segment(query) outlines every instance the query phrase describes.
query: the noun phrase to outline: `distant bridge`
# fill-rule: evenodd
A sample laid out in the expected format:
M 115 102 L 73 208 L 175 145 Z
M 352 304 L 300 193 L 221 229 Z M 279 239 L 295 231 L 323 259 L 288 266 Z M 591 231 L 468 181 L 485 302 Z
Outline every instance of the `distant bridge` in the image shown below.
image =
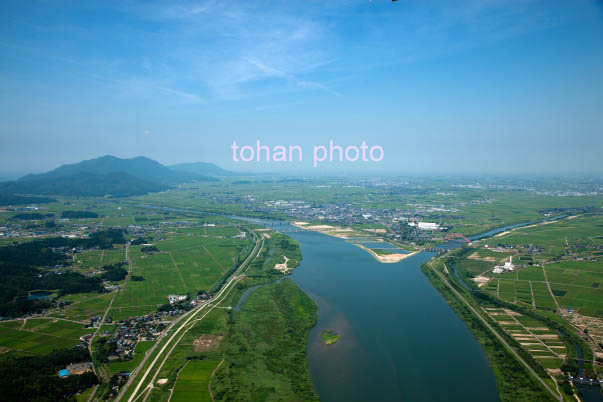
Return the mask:
M 466 242 L 469 243 L 471 243 L 471 241 L 465 236 L 461 234 L 453 233 L 445 237 L 445 240 L 456 240 L 461 239 Z

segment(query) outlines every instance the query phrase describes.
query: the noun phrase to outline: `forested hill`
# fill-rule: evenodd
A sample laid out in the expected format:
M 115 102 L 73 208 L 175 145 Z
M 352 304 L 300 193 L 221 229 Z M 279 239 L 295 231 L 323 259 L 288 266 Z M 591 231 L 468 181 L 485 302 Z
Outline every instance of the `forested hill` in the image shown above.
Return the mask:
M 6 192 L 26 194 L 60 195 L 73 196 L 102 196 L 109 195 L 118 197 L 138 195 L 166 190 L 168 186 L 152 182 L 137 178 L 129 174 L 121 172 L 115 172 L 106 174 L 77 173 L 70 176 L 54 178 L 40 178 L 0 183 L 0 191 Z
M 151 159 L 141 156 L 128 159 L 123 159 L 108 155 L 97 158 L 83 161 L 78 163 L 62 165 L 58 168 L 46 173 L 38 174 L 31 174 L 23 177 L 18 180 L 19 182 L 45 180 L 71 177 L 75 175 L 86 174 L 90 174 L 100 176 L 115 173 L 126 173 L 136 178 L 155 183 L 167 185 L 180 183 L 195 180 L 216 180 L 212 178 L 197 174 L 182 172 L 177 172 Z
M 216 178 L 191 172 L 175 171 L 155 161 L 145 157 L 137 157 L 129 159 L 123 159 L 112 156 L 105 156 L 94 159 L 86 160 L 78 163 L 63 165 L 58 168 L 48 172 L 39 174 L 31 174 L 14 181 L 0 183 L 0 192 L 16 194 L 33 194 L 79 196 L 130 196 L 162 191 L 181 183 L 193 181 L 218 181 Z

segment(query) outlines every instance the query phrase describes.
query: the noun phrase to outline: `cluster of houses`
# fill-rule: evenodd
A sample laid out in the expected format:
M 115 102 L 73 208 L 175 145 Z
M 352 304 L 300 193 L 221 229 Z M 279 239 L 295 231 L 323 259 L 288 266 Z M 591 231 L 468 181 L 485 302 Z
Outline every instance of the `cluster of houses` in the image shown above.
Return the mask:
M 102 320 L 101 316 L 94 316 L 89 319 L 89 323 L 84 326 L 86 328 L 98 328 L 100 325 L 102 321 Z
M 199 223 L 185 220 L 171 220 L 169 221 L 161 221 L 143 224 L 128 225 L 126 229 L 128 234 L 142 236 L 147 235 L 151 235 L 164 234 L 168 229 L 176 227 L 179 228 L 194 227 L 199 225 Z
M 115 344 L 115 348 L 112 353 L 108 358 L 110 360 L 128 360 L 134 357 L 134 349 L 139 341 L 151 341 L 156 339 L 166 327 L 170 321 L 163 321 L 164 315 L 160 313 L 156 314 L 151 314 L 139 317 L 122 322 L 114 335 L 108 331 L 103 331 L 100 336 L 110 337 Z

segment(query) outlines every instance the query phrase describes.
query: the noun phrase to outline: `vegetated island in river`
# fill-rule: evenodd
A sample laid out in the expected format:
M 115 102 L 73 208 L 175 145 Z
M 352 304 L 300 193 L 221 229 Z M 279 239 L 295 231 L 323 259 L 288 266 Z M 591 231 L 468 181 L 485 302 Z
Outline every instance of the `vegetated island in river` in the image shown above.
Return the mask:
M 321 336 L 323 340 L 326 345 L 331 345 L 336 343 L 341 337 L 338 333 L 332 330 L 323 330 L 321 334 Z

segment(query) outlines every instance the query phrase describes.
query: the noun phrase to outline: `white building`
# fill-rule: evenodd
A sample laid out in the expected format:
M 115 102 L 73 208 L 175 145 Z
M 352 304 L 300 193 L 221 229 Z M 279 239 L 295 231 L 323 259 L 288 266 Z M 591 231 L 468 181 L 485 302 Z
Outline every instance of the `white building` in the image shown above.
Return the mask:
M 495 266 L 492 272 L 496 274 L 498 274 L 507 271 L 513 271 L 515 267 L 513 263 L 512 262 L 512 256 L 510 257 L 510 261 L 507 261 L 503 264 L 505 265 Z
M 418 229 L 423 230 L 438 230 L 439 226 L 437 223 L 429 222 L 419 222 L 418 225 Z
M 510 261 L 504 263 L 504 269 L 506 270 L 513 271 L 514 269 L 514 264 L 512 262 L 512 256 L 510 256 Z
M 169 303 L 172 304 L 176 303 L 180 301 L 186 300 L 187 296 L 185 295 L 180 295 L 170 294 L 172 295 L 168 295 Z

